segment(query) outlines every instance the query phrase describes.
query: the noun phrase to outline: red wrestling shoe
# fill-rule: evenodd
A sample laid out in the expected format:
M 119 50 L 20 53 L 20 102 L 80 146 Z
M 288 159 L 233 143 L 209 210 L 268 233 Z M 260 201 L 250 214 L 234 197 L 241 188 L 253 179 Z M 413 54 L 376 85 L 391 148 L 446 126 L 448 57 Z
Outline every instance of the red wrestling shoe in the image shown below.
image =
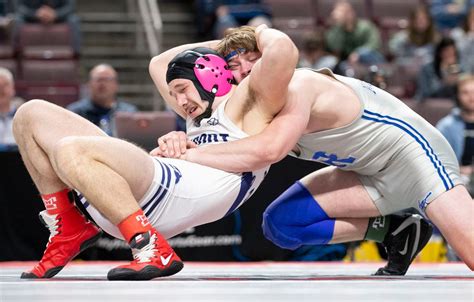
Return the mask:
M 75 207 L 63 213 L 51 215 L 44 211 L 40 212 L 40 219 L 50 231 L 50 237 L 43 256 L 37 265 L 29 272 L 22 273 L 21 278 L 25 279 L 38 278 L 51 278 L 61 271 L 64 266 L 82 251 L 89 247 L 99 239 L 101 232 L 95 225 L 85 219 Z
M 135 236 L 130 242 L 134 259 L 130 264 L 119 266 L 109 271 L 107 277 L 110 280 L 149 280 L 158 277 L 170 276 L 179 272 L 183 267 L 183 262 L 160 234 L 153 229 L 149 231 Z

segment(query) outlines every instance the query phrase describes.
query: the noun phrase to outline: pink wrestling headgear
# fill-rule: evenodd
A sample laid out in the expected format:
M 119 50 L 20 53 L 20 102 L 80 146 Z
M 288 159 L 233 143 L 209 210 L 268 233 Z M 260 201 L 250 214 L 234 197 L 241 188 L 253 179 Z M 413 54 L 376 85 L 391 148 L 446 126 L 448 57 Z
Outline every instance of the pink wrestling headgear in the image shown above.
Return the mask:
M 216 96 L 222 96 L 226 94 L 231 90 L 232 86 L 231 82 L 233 78 L 232 74 L 225 60 L 221 57 L 213 54 L 208 54 L 204 55 L 198 54 L 200 55 L 195 62 L 194 72 L 198 80 L 204 89 L 212 93 Z
M 195 85 L 202 99 L 212 102 L 215 96 L 222 96 L 228 93 L 231 89 L 233 76 L 225 60 L 217 54 L 214 50 L 208 48 L 200 47 L 185 51 L 179 54 L 169 63 L 166 78 L 167 84 L 175 79 L 182 78 L 191 80 Z
M 233 76 L 227 64 L 223 58 L 219 56 L 217 52 L 209 48 L 200 47 L 190 50 L 184 51 L 171 60 L 169 64 L 166 76 L 166 80 L 168 84 L 175 79 L 186 79 L 191 80 L 198 91 L 202 100 L 208 101 L 209 105 L 204 113 L 194 119 L 195 123 L 200 124 L 201 119 L 210 117 L 212 113 L 212 104 L 216 96 L 222 96 L 228 93 L 232 87 Z

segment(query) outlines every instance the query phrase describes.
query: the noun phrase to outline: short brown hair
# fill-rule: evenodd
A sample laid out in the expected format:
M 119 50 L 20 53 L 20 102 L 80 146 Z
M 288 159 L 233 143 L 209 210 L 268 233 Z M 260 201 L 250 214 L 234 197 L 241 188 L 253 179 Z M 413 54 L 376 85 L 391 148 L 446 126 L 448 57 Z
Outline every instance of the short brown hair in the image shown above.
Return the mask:
M 253 52 L 259 51 L 257 45 L 255 33 L 255 27 L 247 26 L 242 26 L 237 28 L 231 28 L 226 31 L 223 39 L 219 43 L 216 48 L 216 51 L 222 56 L 226 56 L 231 52 L 239 48 L 244 48 L 248 51 Z

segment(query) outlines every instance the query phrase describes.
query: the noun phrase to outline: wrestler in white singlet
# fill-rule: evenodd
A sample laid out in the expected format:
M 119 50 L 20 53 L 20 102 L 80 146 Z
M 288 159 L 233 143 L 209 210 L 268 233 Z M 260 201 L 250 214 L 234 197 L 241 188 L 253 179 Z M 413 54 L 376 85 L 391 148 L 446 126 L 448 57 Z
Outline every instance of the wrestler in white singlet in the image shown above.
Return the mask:
M 256 171 L 241 173 L 230 173 L 182 160 L 156 157 L 154 181 L 143 198 L 138 202 L 151 223 L 166 239 L 178 234 L 191 227 L 215 221 L 231 213 L 251 197 L 263 180 L 268 171 L 268 167 Z M 223 101 L 209 118 L 203 119 L 200 123 L 200 127 L 195 126 L 190 118 L 187 122 L 187 136 L 199 145 L 213 144 L 236 140 L 248 136 L 225 115 L 224 109 L 227 101 Z M 101 215 L 84 197 L 80 196 L 81 201 L 96 223 L 104 230 L 115 237 L 123 239 L 117 227 Z
M 336 166 L 342 169 L 357 172 L 361 181 L 368 191 L 382 215 L 388 214 L 411 207 L 418 209 L 423 213 L 427 205 L 442 193 L 461 183 L 458 163 L 451 147 L 439 131 L 398 99 L 386 92 L 370 84 L 357 79 L 335 75 L 327 68 L 315 71 L 331 76 L 348 86 L 356 93 L 362 105 L 359 115 L 352 123 L 343 127 L 306 134 L 299 139 L 297 146 L 299 150 L 298 158 L 316 161 Z

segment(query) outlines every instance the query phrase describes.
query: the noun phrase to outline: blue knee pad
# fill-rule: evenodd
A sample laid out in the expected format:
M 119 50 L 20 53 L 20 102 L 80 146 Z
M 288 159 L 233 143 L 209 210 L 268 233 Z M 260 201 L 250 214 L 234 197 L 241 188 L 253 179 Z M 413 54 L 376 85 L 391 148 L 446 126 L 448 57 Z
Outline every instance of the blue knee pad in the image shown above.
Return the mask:
M 322 245 L 326 244 L 331 240 L 334 230 L 335 219 L 330 218 L 319 205 L 308 190 L 298 181 L 289 188 L 273 202 L 269 205 L 263 214 L 263 222 L 262 226 L 265 237 L 280 247 L 293 250 L 303 245 Z

